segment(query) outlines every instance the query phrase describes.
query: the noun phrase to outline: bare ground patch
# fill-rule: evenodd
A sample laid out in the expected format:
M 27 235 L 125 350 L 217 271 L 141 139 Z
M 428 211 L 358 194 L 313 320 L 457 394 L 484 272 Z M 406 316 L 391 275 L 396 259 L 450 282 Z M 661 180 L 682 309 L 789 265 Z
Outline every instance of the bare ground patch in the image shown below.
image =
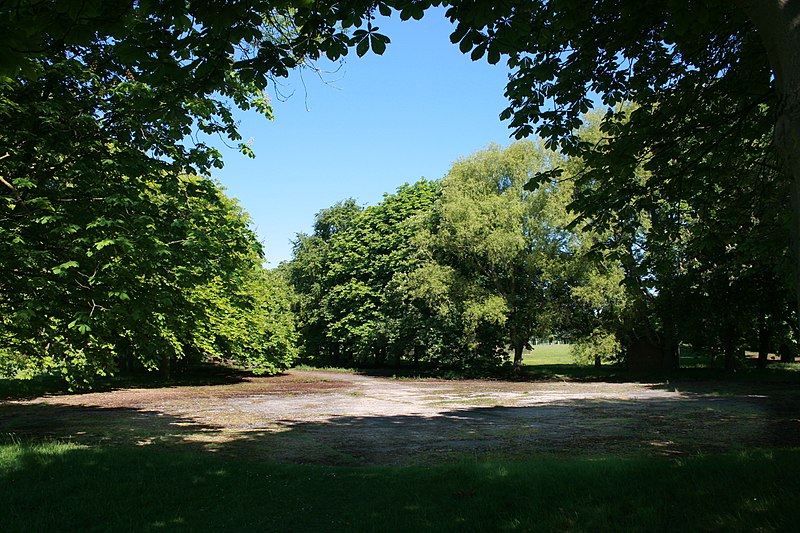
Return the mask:
M 690 454 L 726 451 L 744 448 L 800 445 L 800 394 L 794 387 L 775 385 L 732 386 L 719 393 L 713 384 L 610 383 L 402 380 L 323 371 L 291 371 L 281 376 L 249 379 L 224 385 L 122 390 L 88 394 L 46 397 L 0 403 L 0 433 L 19 438 L 52 438 L 92 444 L 192 446 L 207 451 L 279 461 L 336 464 L 395 464 L 422 463 L 449 458 L 521 457 L 533 454 Z

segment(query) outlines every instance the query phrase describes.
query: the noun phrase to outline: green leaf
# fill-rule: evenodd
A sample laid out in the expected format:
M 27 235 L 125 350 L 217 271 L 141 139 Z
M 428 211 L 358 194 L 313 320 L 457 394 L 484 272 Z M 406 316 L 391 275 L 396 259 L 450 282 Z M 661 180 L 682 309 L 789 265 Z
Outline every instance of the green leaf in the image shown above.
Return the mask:
M 75 261 L 69 261 L 56 266 L 50 270 L 55 274 L 59 275 L 71 268 L 78 267 L 79 263 Z
M 371 39 L 371 47 L 374 53 L 378 55 L 382 55 L 386 49 L 386 43 L 376 35 L 372 35 L 370 39 Z
M 362 57 L 368 52 L 369 48 L 369 39 L 364 37 L 358 44 L 356 48 L 356 52 L 358 57 Z
M 477 61 L 483 56 L 486 51 L 487 46 L 484 42 L 474 48 L 470 56 L 473 61 Z
M 468 32 L 460 42 L 459 47 L 460 51 L 465 54 L 469 52 L 472 48 L 473 42 Z
M 100 250 L 115 243 L 115 239 L 104 239 L 94 244 L 95 249 Z

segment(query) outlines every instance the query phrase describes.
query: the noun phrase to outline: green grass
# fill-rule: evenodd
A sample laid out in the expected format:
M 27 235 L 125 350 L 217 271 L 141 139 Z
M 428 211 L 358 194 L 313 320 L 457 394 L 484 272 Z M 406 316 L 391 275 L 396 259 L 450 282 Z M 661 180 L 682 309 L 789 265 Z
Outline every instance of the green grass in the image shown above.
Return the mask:
M 321 370 L 325 371 L 347 373 L 354 373 L 359 371 L 354 368 L 339 367 L 329 366 L 321 366 L 317 367 L 306 364 L 299 364 L 292 367 L 293 370 L 304 371 L 317 371 Z
M 735 372 L 730 372 L 722 368 L 722 362 L 718 361 L 716 366 L 710 366 L 711 359 L 707 354 L 694 352 L 689 348 L 681 349 L 681 369 L 671 373 L 656 372 L 644 375 L 628 373 L 623 365 L 610 365 L 606 364 L 599 368 L 589 365 L 580 365 L 575 362 L 570 351 L 571 344 L 554 344 L 552 345 L 535 345 L 533 350 L 526 350 L 523 355 L 523 374 L 527 379 L 542 380 L 560 379 L 586 381 L 621 381 L 643 379 L 670 379 L 694 381 L 709 380 L 725 383 L 800 383 L 800 362 L 786 363 L 771 361 L 766 369 L 757 369 L 754 356 L 742 361 Z
M 567 344 L 541 344 L 533 346 L 533 350 L 525 350 L 523 354 L 523 364 L 531 366 L 552 365 L 570 365 L 575 363 L 574 359 L 571 353 L 571 345 Z
M 532 350 L 526 350 L 523 354 L 523 363 L 522 374 L 526 379 L 539 380 L 568 380 L 603 381 L 608 380 L 617 381 L 624 378 L 624 368 L 617 365 L 604 365 L 600 368 L 596 368 L 592 365 L 581 365 L 576 363 L 572 355 L 570 344 L 540 344 L 534 346 Z
M 800 508 L 793 497 L 800 491 L 800 450 L 760 451 L 731 455 L 677 459 L 657 458 L 620 459 L 536 458 L 523 462 L 466 462 L 423 467 L 367 468 L 276 465 L 157 446 L 106 448 L 83 448 L 72 445 L 16 443 L 0 446 L 0 513 L 3 532 L 70 531 L 570 531 L 800 531 Z

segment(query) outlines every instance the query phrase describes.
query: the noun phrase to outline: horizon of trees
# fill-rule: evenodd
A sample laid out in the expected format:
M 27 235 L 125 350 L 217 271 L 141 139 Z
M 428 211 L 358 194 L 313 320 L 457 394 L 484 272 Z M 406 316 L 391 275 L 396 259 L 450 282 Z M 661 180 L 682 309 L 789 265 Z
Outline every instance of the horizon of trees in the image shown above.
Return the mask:
M 301 332 L 314 332 L 325 354 L 366 362 L 370 346 L 385 360 L 410 358 L 440 366 L 480 367 L 499 358 L 489 347 L 511 344 L 517 361 L 523 338 L 548 327 L 579 332 L 587 357 L 600 361 L 621 349 L 631 368 L 674 368 L 681 342 L 712 351 L 733 368 L 744 346 L 757 346 L 762 366 L 770 349 L 793 358 L 800 316 L 800 123 L 797 6 L 776 0 L 728 2 L 599 2 L 372 0 L 345 2 L 131 2 L 127 0 L 22 1 L 0 5 L 0 36 L 6 52 L 0 59 L 0 246 L 6 274 L 0 281 L 0 367 L 5 373 L 60 372 L 76 386 L 121 368 L 140 367 L 168 372 L 180 360 L 209 355 L 228 357 L 269 373 L 289 365 L 296 340 L 291 306 L 311 298 L 320 314 L 300 312 Z M 189 141 L 193 133 L 222 136 L 252 156 L 238 129 L 232 108 L 253 109 L 270 118 L 267 85 L 324 55 L 331 60 L 385 50 L 390 38 L 378 32 L 377 19 L 397 12 L 402 20 L 421 18 L 429 7 L 443 4 L 456 26 L 450 40 L 476 60 L 507 61 L 513 72 L 506 91 L 514 136 L 540 135 L 544 149 L 523 185 L 510 170 L 507 184 L 488 187 L 495 172 L 487 154 L 464 162 L 439 184 L 411 186 L 388 205 L 330 213 L 337 223 L 306 239 L 338 267 L 310 262 L 300 279 L 292 268 L 265 274 L 245 216 L 209 179 L 222 160 L 213 146 Z M 600 95 L 604 114 L 591 114 L 588 90 Z M 309 294 L 292 294 L 286 276 Z M 566 226 L 559 217 L 570 212 L 576 215 Z M 373 275 L 364 256 L 380 267 Z M 422 336 L 415 328 L 435 324 Z
M 768 352 L 780 353 L 784 360 L 793 360 L 797 350 L 789 252 L 780 232 L 788 232 L 788 221 L 772 209 L 782 198 L 768 195 L 759 180 L 732 190 L 719 187 L 678 202 L 656 197 L 646 208 L 635 194 L 624 205 L 606 206 L 618 210 L 610 227 L 573 211 L 575 205 L 593 198 L 601 184 L 586 182 L 586 162 L 547 149 L 541 141 L 521 141 L 502 149 L 494 145 L 456 163 L 441 181 L 406 184 L 377 205 L 363 208 L 348 199 L 318 213 L 312 235 L 298 234 L 293 260 L 284 265 L 296 293 L 302 359 L 311 363 L 358 367 L 410 364 L 434 369 L 482 372 L 507 364 L 520 365 L 524 346 L 533 338 L 555 334 L 573 339 L 576 360 L 593 363 L 624 362 L 633 370 L 676 370 L 681 344 L 708 353 L 730 370 L 741 364 L 745 349 L 759 352 L 759 366 L 766 366 Z M 529 191 L 525 187 L 531 177 L 560 167 L 560 177 Z M 596 114 L 581 135 L 588 142 L 601 135 Z M 641 183 L 657 177 L 642 168 L 638 176 Z M 715 200 L 720 193 L 731 199 L 722 207 Z

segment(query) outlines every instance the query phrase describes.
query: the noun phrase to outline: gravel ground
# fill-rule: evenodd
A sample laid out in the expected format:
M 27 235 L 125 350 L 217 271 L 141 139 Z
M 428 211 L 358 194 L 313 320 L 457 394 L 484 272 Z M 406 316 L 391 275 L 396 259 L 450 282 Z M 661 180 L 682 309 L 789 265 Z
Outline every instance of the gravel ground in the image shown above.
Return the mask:
M 26 401 L 0 401 L 0 437 L 71 440 L 90 445 L 156 445 L 194 447 L 210 452 L 297 463 L 392 465 L 478 458 L 519 458 L 536 454 L 574 455 L 641 454 L 679 455 L 726 452 L 748 447 L 800 446 L 800 393 L 794 386 L 730 384 L 722 386 L 712 383 L 517 382 L 482 380 L 465 381 L 394 379 L 325 371 L 290 371 L 281 376 L 244 379 L 240 382 L 222 385 L 123 390 L 76 395 L 48 396 Z

